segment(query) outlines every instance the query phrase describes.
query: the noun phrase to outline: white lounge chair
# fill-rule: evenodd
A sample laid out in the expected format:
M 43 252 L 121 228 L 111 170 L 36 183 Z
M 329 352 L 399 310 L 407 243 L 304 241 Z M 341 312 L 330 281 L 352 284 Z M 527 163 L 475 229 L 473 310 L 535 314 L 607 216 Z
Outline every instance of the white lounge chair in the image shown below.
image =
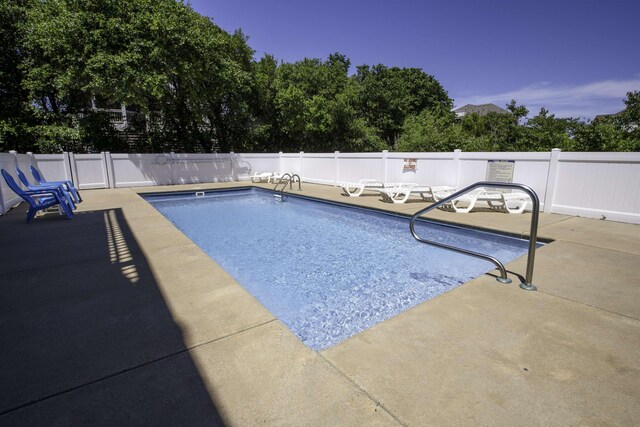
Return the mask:
M 270 182 L 274 183 L 278 183 L 282 181 L 283 179 L 287 181 L 290 179 L 289 176 L 285 176 L 288 174 L 283 174 L 275 173 L 271 176 L 271 180 Z
M 274 174 L 270 172 L 255 172 L 254 175 L 250 176 L 251 182 L 256 182 L 254 183 L 261 182 L 270 182 L 271 179 Z
M 424 186 L 416 184 L 406 184 L 397 187 L 378 189 L 377 190 L 385 201 L 400 204 L 405 203 L 412 195 L 416 195 L 420 197 L 422 201 L 427 201 L 432 202 L 437 201 L 436 194 L 440 194 L 442 199 L 445 194 L 451 194 L 455 189 L 454 187 L 446 186 Z
M 476 193 L 465 194 L 443 205 L 441 208 L 451 210 L 457 213 L 468 213 L 475 207 L 477 202 L 486 202 L 490 209 L 505 211 L 511 214 L 518 214 L 523 212 L 531 198 L 526 193 L 518 192 L 509 193 L 498 191 L 493 191 L 481 190 Z M 451 194 L 435 193 L 436 199 L 440 200 Z
M 350 182 L 343 182 L 338 185 L 343 189 L 343 194 L 350 197 L 359 197 L 366 190 L 375 190 L 387 188 L 394 188 L 403 184 L 401 183 L 384 183 L 381 181 L 374 179 L 361 179 L 358 183 Z

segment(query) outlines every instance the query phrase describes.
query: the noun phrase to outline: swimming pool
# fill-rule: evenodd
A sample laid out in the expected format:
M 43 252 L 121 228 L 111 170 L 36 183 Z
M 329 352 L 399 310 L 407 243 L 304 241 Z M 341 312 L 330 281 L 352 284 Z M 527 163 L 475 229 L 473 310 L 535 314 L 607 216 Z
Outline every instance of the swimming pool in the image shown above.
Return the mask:
M 316 350 L 325 349 L 384 320 L 492 270 L 495 266 L 488 262 L 419 243 L 410 236 L 407 218 L 354 207 L 350 207 L 289 196 L 284 203 L 276 201 L 272 193 L 257 188 L 208 192 L 202 198 L 189 194 L 155 194 L 143 196 L 296 334 L 309 347 Z M 438 241 L 493 255 L 505 263 L 526 253 L 528 241 L 491 233 L 419 221 L 416 228 L 420 234 Z

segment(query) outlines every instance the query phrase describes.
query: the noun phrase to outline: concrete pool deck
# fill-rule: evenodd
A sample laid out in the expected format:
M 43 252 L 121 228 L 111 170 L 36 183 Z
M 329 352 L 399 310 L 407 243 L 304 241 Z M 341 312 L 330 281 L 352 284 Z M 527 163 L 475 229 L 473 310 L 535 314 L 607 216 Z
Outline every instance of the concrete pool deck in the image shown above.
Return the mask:
M 640 226 L 552 214 L 541 214 L 539 236 L 555 241 L 537 251 L 534 279 L 538 292 L 523 291 L 515 284 L 503 285 L 486 275 L 409 310 L 324 351 L 316 352 L 305 347 L 288 329 L 167 220 L 136 194 L 140 192 L 172 191 L 230 187 L 240 183 L 227 183 L 129 189 L 87 190 L 72 222 L 51 214 L 25 225 L 23 205 L 0 217 L 0 367 L 0 425 L 425 425 L 636 425 L 640 415 Z M 515 215 L 493 212 L 452 213 L 435 211 L 430 218 L 521 234 L 528 233 L 530 214 Z M 305 195 L 408 214 L 424 207 L 426 203 L 388 204 L 373 196 L 346 198 L 337 187 L 304 184 Z M 507 265 L 507 269 L 524 275 L 526 259 L 521 258 Z

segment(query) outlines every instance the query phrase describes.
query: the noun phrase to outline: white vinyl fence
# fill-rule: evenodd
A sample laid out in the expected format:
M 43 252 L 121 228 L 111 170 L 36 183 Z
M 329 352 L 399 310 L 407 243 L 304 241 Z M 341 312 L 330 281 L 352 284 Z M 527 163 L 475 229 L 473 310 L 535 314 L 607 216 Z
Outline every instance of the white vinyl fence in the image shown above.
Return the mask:
M 306 182 L 330 185 L 336 185 L 341 182 L 356 182 L 360 179 L 371 178 L 387 182 L 413 182 L 428 185 L 448 185 L 460 188 L 478 181 L 486 180 L 488 168 L 492 161 L 510 161 L 513 167 L 512 181 L 530 186 L 538 194 L 544 212 L 584 216 L 640 224 L 640 153 L 571 153 L 555 149 L 550 152 L 521 153 L 487 152 L 413 153 L 392 152 L 362 153 L 274 153 L 182 154 L 172 153 L 150 154 L 113 154 L 106 152 L 95 154 L 36 154 L 0 153 L 0 166 L 14 175 L 16 165 L 27 173 L 30 163 L 38 167 L 48 180 L 72 180 L 79 189 L 112 188 L 216 182 L 245 181 L 255 172 L 297 173 Z M 0 214 L 4 212 L 20 200 L 1 180 L 0 185 Z

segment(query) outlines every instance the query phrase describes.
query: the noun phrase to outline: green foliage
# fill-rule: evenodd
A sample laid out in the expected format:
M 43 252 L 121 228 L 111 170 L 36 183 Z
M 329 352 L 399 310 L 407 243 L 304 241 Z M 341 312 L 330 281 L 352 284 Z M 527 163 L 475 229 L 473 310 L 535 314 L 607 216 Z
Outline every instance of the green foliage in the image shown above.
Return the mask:
M 559 148 L 565 151 L 573 151 L 576 145 L 572 137 L 581 125 L 577 119 L 559 119 L 542 107 L 538 115 L 528 120 L 524 132 L 521 145 L 527 149 L 521 151 L 549 151 L 554 148 Z
M 627 131 L 636 133 L 640 132 L 640 91 L 627 92 L 627 97 L 624 102 L 626 107 L 624 111 L 621 116 L 622 122 L 626 127 Z
M 476 114 L 465 115 L 455 122 L 460 125 L 461 129 L 458 134 L 461 139 L 458 148 L 468 151 L 477 151 L 480 149 L 486 151 L 528 151 L 523 147 L 526 145 L 524 136 L 526 131 L 520 123 L 528 113 L 526 107 L 517 105 L 514 99 L 507 106 L 508 114 L 491 112 L 483 116 Z
M 406 119 L 396 149 L 403 151 L 450 151 L 457 148 L 467 151 L 548 151 L 554 148 L 559 148 L 565 151 L 640 151 L 639 122 L 640 92 L 629 92 L 625 101 L 627 109 L 619 115 L 602 117 L 587 124 L 573 118 L 557 118 L 543 107 L 535 117 L 527 119 L 528 110 L 523 106 L 518 106 L 513 99 L 507 106 L 508 114 L 490 113 L 486 115 L 471 114 L 455 120 L 426 111 L 418 115 L 410 116 Z
M 394 146 L 401 132 L 404 122 L 409 116 L 419 114 L 425 110 L 440 111 L 450 111 L 453 105 L 452 101 L 439 83 L 431 76 L 416 68 L 389 68 L 380 64 L 372 67 L 366 65 L 357 67 L 355 78 L 359 85 L 358 101 L 360 112 L 370 126 L 379 129 L 381 137 L 390 147 Z
M 425 111 L 418 115 L 408 117 L 403 127 L 403 131 L 396 147 L 398 151 L 420 151 L 433 152 L 452 151 L 456 149 L 461 149 L 465 151 L 496 151 L 496 147 L 482 129 L 474 128 L 482 117 L 475 115 L 465 117 L 463 121 L 457 121 L 452 114 L 448 112 L 444 114 Z
M 64 123 L 55 123 L 53 124 L 43 124 L 35 126 L 33 130 L 36 142 L 32 151 L 39 153 L 54 153 L 66 151 L 71 151 L 82 152 L 80 142 L 80 134 L 78 128 Z
M 278 122 L 278 116 L 275 107 L 275 103 L 277 92 L 276 84 L 278 64 L 274 57 L 270 55 L 266 55 L 258 61 L 252 64 L 254 81 L 252 87 L 253 91 L 250 98 L 251 109 L 253 113 L 251 119 L 251 133 L 252 141 L 245 146 L 238 148 L 247 151 L 263 152 L 272 151 L 278 148 L 280 137 L 280 130 Z
M 603 116 L 598 117 L 589 123 L 578 127 L 576 130 L 574 140 L 576 151 L 640 151 L 640 91 L 628 92 L 625 101 L 626 109 L 619 114 L 615 115 Z
M 88 151 L 97 152 L 103 151 L 126 152 L 128 147 L 111 122 L 108 114 L 104 112 L 89 112 L 80 118 L 78 125 L 78 136 L 80 144 Z
M 456 139 L 456 130 L 461 127 L 453 123 L 454 118 L 450 115 L 440 115 L 426 110 L 419 114 L 408 117 L 404 123 L 401 135 L 396 146 L 397 151 L 421 151 L 430 152 L 451 151 L 459 147 L 460 141 Z
M 620 151 L 640 151 L 640 91 L 627 92 L 627 99 L 624 100 L 626 107 L 619 118 L 619 125 L 625 133 L 625 141 Z
M 334 53 L 325 61 L 307 58 L 291 64 L 285 63 L 274 69 L 271 59 L 263 59 L 259 64 L 261 70 L 268 69 L 270 74 L 260 73 L 261 82 L 265 81 L 266 75 L 275 77 L 268 79 L 270 84 L 261 99 L 268 99 L 273 101 L 271 108 L 266 108 L 267 112 L 264 122 L 269 124 L 272 135 L 269 139 L 275 143 L 278 150 L 287 151 L 373 151 L 387 148 L 378 131 L 359 115 L 359 100 L 360 90 L 358 82 L 348 76 L 350 61 L 342 54 Z M 265 125 L 259 130 L 265 130 Z
M 160 118 L 150 125 L 153 129 L 148 140 L 151 145 L 186 151 L 210 151 L 214 141 L 224 150 L 231 149 L 234 142 L 242 143 L 247 136 L 249 117 L 248 99 L 251 88 L 251 58 L 253 54 L 241 32 L 230 35 L 183 4 L 174 0 L 100 1 L 46 0 L 31 3 L 27 14 L 25 44 L 28 54 L 23 61 L 24 84 L 39 119 L 60 127 L 69 122 L 69 117 L 91 112 L 92 97 L 100 98 L 109 104 L 125 104 L 144 114 L 152 112 Z M 101 141 L 85 146 L 88 151 L 102 145 Z M 117 141 L 107 135 L 106 140 Z
M 275 85 L 277 92 L 274 100 L 276 115 L 276 122 L 281 131 L 280 149 L 284 151 L 321 151 L 330 135 L 335 135 L 342 124 L 340 115 L 348 113 L 344 97 L 340 99 L 344 89 L 348 83 L 348 73 L 349 61 L 343 55 L 334 54 L 326 61 L 306 58 L 293 64 L 281 64 L 277 71 Z
M 506 106 L 508 111 L 511 113 L 514 120 L 516 124 L 520 124 L 523 119 L 528 115 L 529 111 L 525 106 L 518 106 L 516 100 L 512 99 Z
M 16 150 L 22 152 L 31 150 L 34 142 L 32 129 L 37 123 L 27 106 L 29 100 L 27 91 L 23 87 L 23 73 L 20 69 L 20 65 L 24 58 L 24 53 L 21 47 L 23 45 L 24 31 L 23 23 L 27 12 L 27 0 L 10 0 L 0 2 L 0 52 L 0 151 Z
M 603 118 L 594 121 L 583 127 L 577 130 L 575 138 L 575 147 L 576 151 L 612 151 L 609 147 L 619 145 L 622 140 L 623 133 L 617 127 L 611 118 Z

